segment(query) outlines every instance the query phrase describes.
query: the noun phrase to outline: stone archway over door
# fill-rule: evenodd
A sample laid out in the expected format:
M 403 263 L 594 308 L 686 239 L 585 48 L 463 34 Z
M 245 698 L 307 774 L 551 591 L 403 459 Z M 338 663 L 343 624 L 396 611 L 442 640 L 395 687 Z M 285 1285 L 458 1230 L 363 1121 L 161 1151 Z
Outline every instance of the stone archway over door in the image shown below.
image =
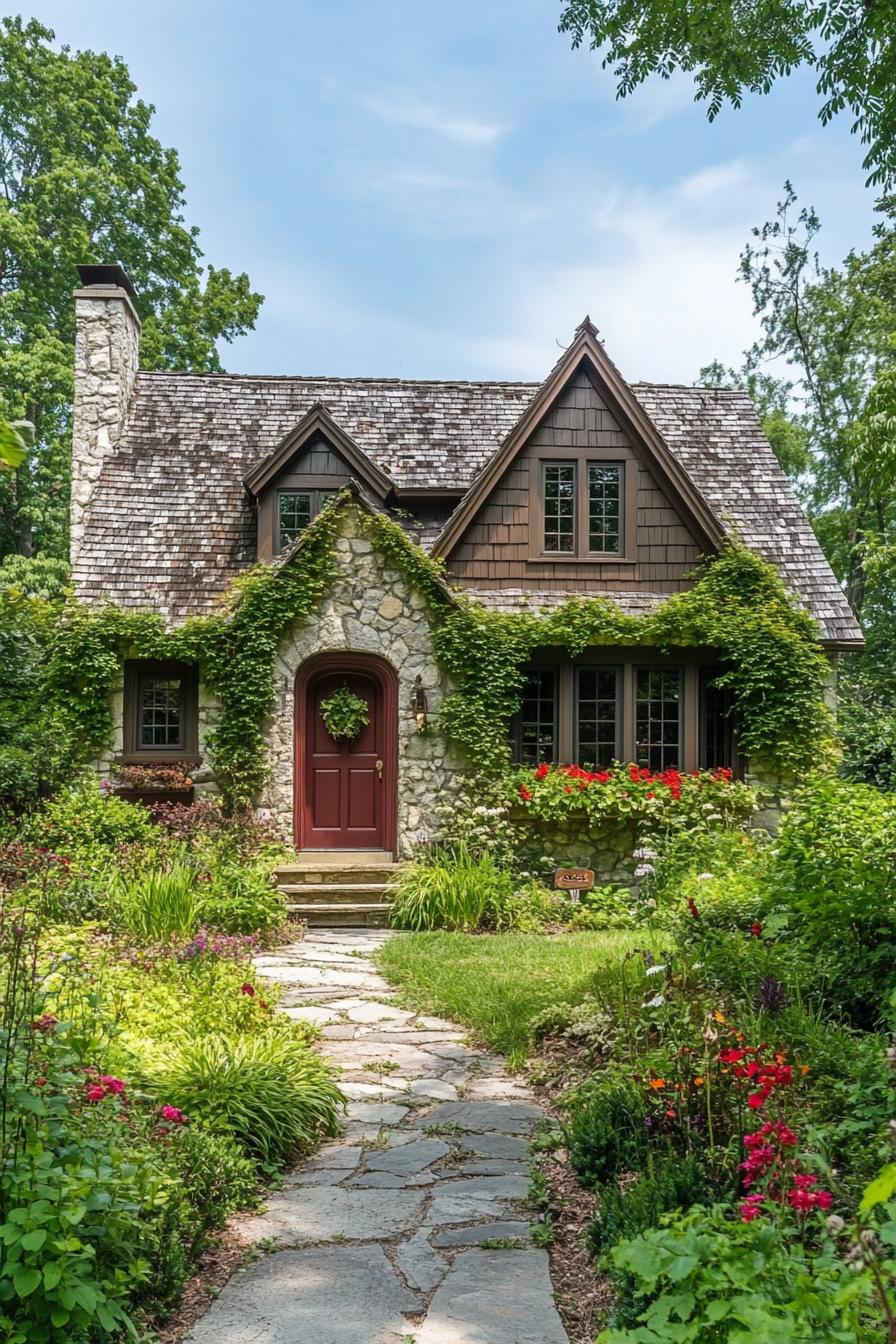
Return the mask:
M 381 659 L 362 655 L 334 654 L 315 657 L 299 671 L 296 688 L 295 781 L 295 841 L 298 849 L 335 850 L 394 850 L 396 825 L 397 709 L 395 675 Z M 321 702 L 344 685 L 367 704 L 369 721 L 352 743 L 336 742 L 328 733 L 321 715 Z

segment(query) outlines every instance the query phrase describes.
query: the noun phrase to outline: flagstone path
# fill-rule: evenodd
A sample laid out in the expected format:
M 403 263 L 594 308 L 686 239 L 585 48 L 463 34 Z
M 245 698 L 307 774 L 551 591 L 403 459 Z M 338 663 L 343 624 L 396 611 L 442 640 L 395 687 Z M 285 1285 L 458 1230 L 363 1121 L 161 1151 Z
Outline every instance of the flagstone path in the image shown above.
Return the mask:
M 265 1211 L 242 1222 L 241 1233 L 261 1254 L 232 1279 L 187 1338 L 198 1344 L 569 1344 L 553 1301 L 546 1252 L 531 1245 L 529 1219 L 521 1204 L 527 1190 L 526 1145 L 542 1114 L 528 1090 L 506 1074 L 500 1059 L 471 1049 L 457 1024 L 396 1007 L 396 994 L 369 959 L 389 932 L 347 929 L 314 931 L 304 941 L 256 959 L 258 973 L 284 985 L 282 1008 L 289 1016 L 321 1027 L 323 1052 L 342 1069 L 341 1085 L 350 1103 L 341 1136 L 285 1177 L 283 1190 L 269 1199 Z

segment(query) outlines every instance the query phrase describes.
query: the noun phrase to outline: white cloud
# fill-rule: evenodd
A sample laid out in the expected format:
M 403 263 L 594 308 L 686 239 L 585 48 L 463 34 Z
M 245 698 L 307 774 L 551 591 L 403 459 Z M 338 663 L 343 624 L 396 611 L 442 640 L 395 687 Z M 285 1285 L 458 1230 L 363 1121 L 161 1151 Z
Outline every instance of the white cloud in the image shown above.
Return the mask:
M 626 378 L 691 383 L 702 365 L 715 358 L 734 363 L 757 334 L 748 290 L 735 281 L 738 255 L 744 241 L 744 221 L 753 218 L 757 201 L 767 199 L 769 186 L 740 165 L 728 164 L 687 177 L 666 192 L 627 192 L 618 184 L 587 214 L 588 226 L 577 239 L 571 259 L 539 268 L 527 265 L 503 277 L 502 292 L 495 307 L 500 327 L 492 336 L 471 342 L 469 356 L 483 365 L 483 375 L 544 377 L 587 311 L 600 330 L 610 354 Z M 724 216 L 694 222 L 694 204 L 713 184 L 726 191 Z
M 404 96 L 391 97 L 369 96 L 363 100 L 363 106 L 366 111 L 386 122 L 434 133 L 452 141 L 468 144 L 491 144 L 503 136 L 507 129 L 503 124 L 469 115 L 459 114 L 435 107 L 413 98 Z

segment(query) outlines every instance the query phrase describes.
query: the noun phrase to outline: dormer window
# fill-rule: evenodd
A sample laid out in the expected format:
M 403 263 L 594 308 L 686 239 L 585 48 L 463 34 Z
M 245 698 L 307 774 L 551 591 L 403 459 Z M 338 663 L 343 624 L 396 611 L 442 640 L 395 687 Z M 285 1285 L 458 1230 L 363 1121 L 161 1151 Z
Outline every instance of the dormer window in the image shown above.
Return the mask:
M 532 514 L 533 518 L 531 559 L 590 562 L 625 562 L 636 559 L 636 463 L 632 460 L 606 460 L 597 453 L 572 453 L 567 460 L 539 460 L 533 485 Z
M 336 489 L 290 490 L 277 491 L 278 505 L 278 552 L 287 548 L 319 513 L 327 500 L 336 493 Z

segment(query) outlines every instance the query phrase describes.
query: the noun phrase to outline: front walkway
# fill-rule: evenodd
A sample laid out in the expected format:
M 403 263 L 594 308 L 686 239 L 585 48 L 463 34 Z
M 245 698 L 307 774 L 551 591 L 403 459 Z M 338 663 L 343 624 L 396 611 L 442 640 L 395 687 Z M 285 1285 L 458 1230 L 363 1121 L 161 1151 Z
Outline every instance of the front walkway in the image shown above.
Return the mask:
M 470 1050 L 456 1024 L 396 1008 L 394 992 L 369 959 L 388 934 L 374 929 L 314 932 L 305 941 L 257 959 L 258 972 L 285 985 L 283 1008 L 291 1016 L 323 1027 L 322 1050 L 343 1069 L 342 1086 L 350 1102 L 343 1135 L 285 1178 L 284 1191 L 270 1198 L 265 1212 L 242 1223 L 242 1233 L 262 1254 L 233 1278 L 188 1338 L 200 1344 L 569 1344 L 553 1302 L 546 1252 L 529 1244 L 529 1217 L 519 1204 L 527 1191 L 526 1144 L 541 1114 L 528 1091 L 505 1074 L 500 1059 Z

